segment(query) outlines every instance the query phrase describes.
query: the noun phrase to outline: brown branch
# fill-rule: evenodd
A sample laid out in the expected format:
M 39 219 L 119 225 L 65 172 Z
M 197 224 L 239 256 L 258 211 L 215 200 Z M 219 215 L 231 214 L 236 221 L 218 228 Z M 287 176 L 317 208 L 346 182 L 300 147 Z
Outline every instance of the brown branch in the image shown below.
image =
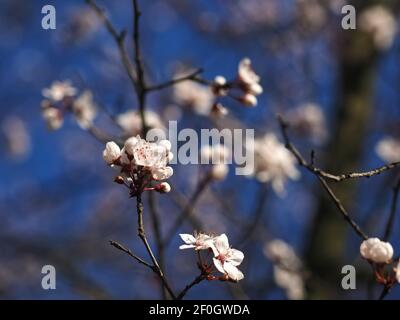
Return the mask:
M 124 246 L 116 241 L 110 240 L 109 242 L 111 246 L 112 246 L 123 252 L 124 252 L 133 258 L 139 263 L 144 265 L 149 268 L 154 272 L 157 273 L 157 271 L 153 266 L 136 255 L 129 249 L 128 249 Z
M 148 129 L 145 117 L 145 110 L 147 89 L 146 87 L 144 69 L 143 63 L 141 55 L 140 36 L 140 26 L 139 21 L 141 16 L 141 12 L 138 4 L 138 0 L 132 0 L 133 10 L 133 17 L 134 15 L 133 24 L 133 31 L 134 53 L 134 59 L 136 67 L 137 75 L 137 82 L 136 91 L 139 107 L 139 111 L 141 119 L 142 125 L 142 133 L 145 138 Z
M 197 76 L 203 72 L 203 70 L 201 67 L 193 72 L 185 76 L 175 78 L 164 83 L 157 85 L 151 86 L 147 88 L 147 91 L 155 91 L 164 89 L 175 85 L 181 82 L 187 81 L 191 80 L 198 81 L 198 80 Z
M 160 267 L 163 271 L 165 267 L 165 253 L 164 255 L 165 248 L 163 242 L 163 237 L 161 232 L 159 216 L 158 211 L 157 213 L 155 194 L 150 191 L 148 199 L 150 216 L 152 223 L 152 227 L 154 234 L 159 262 Z M 161 282 L 161 293 L 164 300 L 166 299 L 166 292 L 165 288 Z
M 86 3 L 96 12 L 99 17 L 104 23 L 108 31 L 114 39 L 118 47 L 121 59 L 124 66 L 126 70 L 128 76 L 135 90 L 137 89 L 137 85 L 136 74 L 134 67 L 130 59 L 125 45 L 125 41 L 126 31 L 118 32 L 112 23 L 106 15 L 104 10 L 98 6 L 94 0 L 86 0 Z
M 350 225 L 359 236 L 365 240 L 369 239 L 368 238 L 368 237 L 362 230 L 358 225 L 350 216 L 340 201 L 329 186 L 324 178 L 319 175 L 317 175 L 317 177 L 321 183 L 323 187 L 327 192 L 337 208 L 341 213 L 343 217 Z
M 282 117 L 278 115 L 278 119 L 283 137 L 284 139 L 286 148 L 295 156 L 300 166 L 301 166 L 307 169 L 312 173 L 317 176 L 321 184 L 332 200 L 337 208 L 339 210 L 343 217 L 350 225 L 357 234 L 358 235 L 365 240 L 369 238 L 368 237 L 351 217 L 331 188 L 329 186 L 325 178 L 333 179 L 331 177 L 337 177 L 321 170 L 313 166 L 314 161 L 314 157 L 315 153 L 312 151 L 311 160 L 309 164 L 305 159 L 292 143 L 291 143 L 287 132 L 288 124 L 284 121 Z M 335 181 L 341 181 L 340 179 Z
M 161 268 L 160 267 L 158 262 L 149 244 L 146 236 L 145 231 L 143 220 L 143 205 L 141 197 L 141 194 L 138 194 L 136 198 L 137 200 L 137 204 L 138 226 L 138 235 L 139 237 L 142 241 L 152 261 L 154 269 L 155 269 L 157 274 L 168 292 L 173 299 L 176 299 L 176 297 L 168 283 Z
M 299 164 L 314 174 L 322 177 L 336 182 L 340 182 L 345 180 L 363 178 L 369 178 L 373 176 L 378 175 L 394 168 L 400 166 L 400 162 L 396 162 L 382 166 L 383 167 L 376 168 L 369 171 L 363 172 L 356 172 L 352 173 L 335 175 L 336 174 L 329 173 L 319 168 L 315 167 L 313 163 L 308 163 L 297 149 L 290 141 L 288 137 L 287 131 L 288 125 L 280 115 L 277 116 L 286 145 L 286 146 L 292 153 L 296 158 Z
M 191 283 L 187 285 L 177 297 L 176 299 L 178 300 L 182 300 L 183 298 L 192 287 L 198 284 L 204 280 L 205 278 L 205 277 L 202 272 L 201 274 L 194 279 Z

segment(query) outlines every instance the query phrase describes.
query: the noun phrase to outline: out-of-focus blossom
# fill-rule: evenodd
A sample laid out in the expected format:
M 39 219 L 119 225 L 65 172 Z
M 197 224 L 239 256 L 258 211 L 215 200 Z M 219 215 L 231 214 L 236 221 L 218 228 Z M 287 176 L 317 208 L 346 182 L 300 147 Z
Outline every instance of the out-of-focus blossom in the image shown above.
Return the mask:
M 265 256 L 275 263 L 285 266 L 286 268 L 299 269 L 303 266 L 300 260 L 292 247 L 282 240 L 278 239 L 273 240 L 268 242 L 264 247 L 263 253 L 264 251 Z
M 375 150 L 379 157 L 386 162 L 389 163 L 400 161 L 400 140 L 390 137 L 386 137 L 377 143 Z
M 296 167 L 296 159 L 277 138 L 274 134 L 269 133 L 264 136 L 255 140 L 252 145 L 247 146 L 251 152 L 254 152 L 255 160 L 253 175 L 260 181 L 265 183 L 267 182 L 271 182 L 273 188 L 278 195 L 285 195 L 285 184 L 288 178 L 296 180 L 300 177 L 300 173 Z
M 63 40 L 67 42 L 76 42 L 84 39 L 96 31 L 102 26 L 102 22 L 99 18 L 95 11 L 90 8 L 83 8 L 79 7 L 78 9 L 73 11 L 69 20 L 70 22 L 66 28 L 63 33 Z
M 76 119 L 81 128 L 85 129 L 89 128 L 93 125 L 93 121 L 97 114 L 97 107 L 93 100 L 93 96 L 92 91 L 86 90 L 75 100 L 72 105 L 72 109 L 74 113 Z
M 267 243 L 264 247 L 264 253 L 274 264 L 274 279 L 277 285 L 285 290 L 289 299 L 294 300 L 299 300 L 304 299 L 304 281 L 301 272 L 303 267 L 301 262 L 292 247 L 285 242 L 279 239 L 275 239 Z
M 211 146 L 209 145 L 205 145 L 201 148 L 200 152 L 201 162 L 202 164 L 206 164 L 211 163 L 212 165 L 210 172 L 210 175 L 213 180 L 220 181 L 226 177 L 229 172 L 229 168 L 227 164 L 230 162 L 231 153 L 228 147 L 224 145 L 220 144 L 216 144 Z
M 214 100 L 214 96 L 212 90 L 208 87 L 192 81 L 184 81 L 174 86 L 173 92 L 173 96 L 176 103 L 184 107 L 187 107 L 195 112 L 195 113 L 208 116 L 210 114 L 213 104 Z
M 212 86 L 212 89 L 215 95 L 218 96 L 226 96 L 227 94 L 227 81 L 225 77 L 221 76 L 216 76 L 214 79 Z
M 11 156 L 20 158 L 25 156 L 30 153 L 31 147 L 31 137 L 27 129 L 24 121 L 20 118 L 16 116 L 9 116 L 3 121 L 2 126 L 2 130 L 4 135 L 6 139 L 6 144 L 8 152 Z
M 360 14 L 359 21 L 359 26 L 361 30 L 371 35 L 373 39 L 375 47 L 380 50 L 385 50 L 389 49 L 392 45 L 394 41 L 395 36 L 397 32 L 397 23 L 392 13 L 385 7 L 381 5 L 376 5 L 367 8 Z
M 230 157 L 231 153 L 229 148 L 223 144 L 215 144 L 213 145 L 205 145 L 201 147 L 200 153 L 201 159 L 201 163 L 206 164 L 210 163 L 213 164 L 227 163 L 230 161 Z
M 250 93 L 245 93 L 244 95 L 240 97 L 240 101 L 245 105 L 248 106 L 253 107 L 257 106 L 258 101 L 255 95 L 254 95 Z
M 289 111 L 287 114 L 286 118 L 290 124 L 291 128 L 295 130 L 297 134 L 306 136 L 311 138 L 314 143 L 322 143 L 326 141 L 328 134 L 326 126 L 326 122 L 324 114 L 322 110 L 318 105 L 311 103 L 307 103 Z
M 213 244 L 213 237 L 204 233 L 195 233 L 194 235 L 188 234 L 180 234 L 181 239 L 186 243 L 182 245 L 178 248 L 180 249 L 184 249 L 193 248 L 196 250 L 206 250 L 210 248 Z
M 135 136 L 142 133 L 142 120 L 139 112 L 135 111 L 127 111 L 127 112 L 120 114 L 116 117 L 116 121 L 119 126 L 123 129 L 126 135 L 131 136 Z M 146 124 L 149 129 L 163 129 L 164 127 L 162 121 L 157 113 L 149 110 L 145 110 L 145 116 Z
M 392 259 L 393 255 L 393 248 L 389 242 L 384 242 L 377 238 L 370 238 L 362 242 L 360 249 L 361 256 L 365 259 L 369 260 L 376 263 L 388 263 Z
M 396 278 L 397 282 L 399 282 L 400 284 L 400 261 L 399 261 L 396 267 Z
M 297 11 L 296 9 L 297 18 L 301 26 L 305 31 L 309 31 L 313 32 L 318 31 L 326 24 L 328 16 L 325 8 L 321 5 L 319 1 L 315 0 L 297 0 Z
M 72 97 L 76 95 L 77 94 L 77 90 L 76 88 L 72 86 L 71 81 L 67 80 L 63 81 L 54 81 L 49 88 L 42 89 L 42 93 L 45 98 L 49 99 L 54 102 L 58 102 L 62 100 L 67 97 Z
M 42 115 L 46 123 L 48 128 L 51 130 L 56 130 L 60 128 L 63 124 L 64 120 L 62 112 L 58 109 L 54 107 L 47 107 L 42 110 Z
M 291 300 L 303 300 L 305 295 L 304 282 L 302 277 L 298 273 L 288 270 L 277 265 L 274 265 L 274 279 L 277 285 L 282 288 L 285 289 L 287 297 Z
M 214 254 L 213 262 L 218 271 L 227 275 L 230 279 L 234 281 L 238 281 L 244 278 L 243 273 L 237 268 L 242 262 L 244 258 L 243 252 L 237 250 L 230 247 L 227 235 L 223 234 L 214 238 L 214 242 L 211 248 Z
M 251 64 L 251 60 L 249 58 L 245 58 L 240 61 L 238 68 L 238 81 L 240 86 L 244 93 L 240 99 L 245 105 L 250 106 L 257 106 L 257 100 L 256 96 L 260 95 L 263 91 L 263 87 L 259 84 L 260 78 L 254 71 Z
M 211 110 L 211 115 L 216 117 L 217 118 L 223 117 L 225 116 L 229 113 L 228 109 L 224 107 L 221 103 L 214 103 L 214 104 Z
M 220 181 L 225 179 L 229 172 L 229 168 L 228 165 L 224 164 L 216 164 L 212 166 L 210 173 L 212 179 L 216 181 Z

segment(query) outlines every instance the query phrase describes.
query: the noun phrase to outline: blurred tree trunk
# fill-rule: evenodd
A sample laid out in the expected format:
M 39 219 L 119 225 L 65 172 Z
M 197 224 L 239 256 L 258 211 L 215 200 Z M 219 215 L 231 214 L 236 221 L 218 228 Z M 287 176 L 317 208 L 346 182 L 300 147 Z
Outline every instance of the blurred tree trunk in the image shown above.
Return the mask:
M 337 93 L 338 98 L 335 113 L 335 127 L 323 166 L 327 171 L 335 173 L 344 173 L 357 171 L 361 160 L 364 142 L 367 136 L 368 126 L 373 108 L 373 101 L 374 87 L 378 54 L 373 44 L 372 37 L 358 30 L 340 30 L 338 48 L 339 73 Z M 326 194 L 321 190 L 318 208 L 310 232 L 309 243 L 306 254 L 307 264 L 315 275 L 324 280 L 324 283 L 310 283 L 310 298 L 337 298 L 343 291 L 341 287 L 341 267 L 352 262 L 344 259 L 344 250 L 346 246 L 346 237 L 350 228 Z M 337 195 L 350 214 L 354 214 L 354 199 L 356 199 L 356 181 L 347 181 L 339 184 L 331 185 Z M 357 18 L 364 7 L 369 6 L 369 1 L 354 3 L 357 10 Z M 378 2 L 388 5 L 390 1 L 373 1 L 374 4 Z

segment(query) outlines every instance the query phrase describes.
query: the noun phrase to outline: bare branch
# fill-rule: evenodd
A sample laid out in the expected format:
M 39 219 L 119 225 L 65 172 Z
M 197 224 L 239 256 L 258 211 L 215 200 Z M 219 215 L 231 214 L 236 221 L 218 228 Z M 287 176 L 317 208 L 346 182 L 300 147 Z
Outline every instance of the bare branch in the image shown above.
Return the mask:
M 143 220 L 143 205 L 140 193 L 136 198 L 137 200 L 137 204 L 138 226 L 138 235 L 139 237 L 142 241 L 152 261 L 155 270 L 167 291 L 173 299 L 176 299 L 176 297 L 168 283 L 150 246 L 147 239 L 145 232 Z
M 118 47 L 121 59 L 130 80 L 136 91 L 137 86 L 136 73 L 133 65 L 130 59 L 125 45 L 125 41 L 126 31 L 118 32 L 110 20 L 107 16 L 102 8 L 100 8 L 94 0 L 86 0 L 86 3 L 93 8 L 93 9 L 104 23 L 108 31 L 114 39 Z
M 133 258 L 139 263 L 144 265 L 149 268 L 153 271 L 157 273 L 156 269 L 150 264 L 145 261 L 133 253 L 132 252 L 132 251 L 116 241 L 111 240 L 109 241 L 110 245 L 111 245 L 121 251 L 124 252 Z
M 312 153 L 312 162 L 308 163 L 302 155 L 290 141 L 287 131 L 288 125 L 281 116 L 278 116 L 278 120 L 280 125 L 282 134 L 284 138 L 286 148 L 295 156 L 298 161 L 299 165 L 304 167 L 315 175 L 316 175 L 323 187 L 327 192 L 337 208 L 341 213 L 343 217 L 350 225 L 357 234 L 358 235 L 365 240 L 369 238 L 361 229 L 357 224 L 350 216 L 338 198 L 333 191 L 329 186 L 325 179 L 326 178 L 337 181 L 340 181 L 344 179 L 337 180 L 336 178 L 338 177 L 325 172 L 317 168 L 313 165 L 315 153 Z
M 282 134 L 284 138 L 286 146 L 292 153 L 296 158 L 299 164 L 315 174 L 322 177 L 336 182 L 340 182 L 345 180 L 361 178 L 369 178 L 373 176 L 378 175 L 384 172 L 392 169 L 396 167 L 400 166 L 400 162 L 396 162 L 389 164 L 383 166 L 369 171 L 363 172 L 357 172 L 345 174 L 341 174 L 337 175 L 329 173 L 321 169 L 314 166 L 314 157 L 313 155 L 311 163 L 308 163 L 294 145 L 290 141 L 287 133 L 288 123 L 286 123 L 280 115 L 277 116 L 281 127 Z
M 192 287 L 198 284 L 204 280 L 205 278 L 206 277 L 202 273 L 194 279 L 191 283 L 187 285 L 177 297 L 176 299 L 178 300 L 182 300 L 183 298 Z
M 175 85 L 181 82 L 192 80 L 196 81 L 198 80 L 197 76 L 203 72 L 203 70 L 201 67 L 193 72 L 185 76 L 175 78 L 164 83 L 157 85 L 151 86 L 147 88 L 147 91 L 152 91 L 161 90 Z

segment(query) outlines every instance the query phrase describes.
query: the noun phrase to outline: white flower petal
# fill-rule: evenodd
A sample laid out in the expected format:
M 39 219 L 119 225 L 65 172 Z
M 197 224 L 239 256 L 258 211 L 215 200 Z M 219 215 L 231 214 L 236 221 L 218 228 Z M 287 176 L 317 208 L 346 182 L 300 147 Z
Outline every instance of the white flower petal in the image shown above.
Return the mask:
M 229 242 L 227 237 L 226 234 L 221 234 L 221 235 L 215 238 L 214 241 L 214 245 L 219 254 L 225 254 L 229 249 Z
M 228 263 L 224 263 L 223 267 L 230 279 L 235 280 L 233 281 L 238 281 L 244 278 L 244 274 L 235 266 L 232 264 Z
M 179 234 L 182 240 L 187 244 L 194 244 L 196 242 L 196 238 L 193 235 L 189 234 Z
M 224 274 L 225 274 L 225 271 L 223 265 L 220 260 L 216 259 L 217 258 L 213 258 L 214 265 L 218 271 Z
M 227 260 L 227 262 L 233 264 L 231 265 L 237 266 L 241 264 L 244 258 L 244 256 L 243 252 L 240 251 L 235 249 L 230 249 L 230 252 L 229 257 Z

